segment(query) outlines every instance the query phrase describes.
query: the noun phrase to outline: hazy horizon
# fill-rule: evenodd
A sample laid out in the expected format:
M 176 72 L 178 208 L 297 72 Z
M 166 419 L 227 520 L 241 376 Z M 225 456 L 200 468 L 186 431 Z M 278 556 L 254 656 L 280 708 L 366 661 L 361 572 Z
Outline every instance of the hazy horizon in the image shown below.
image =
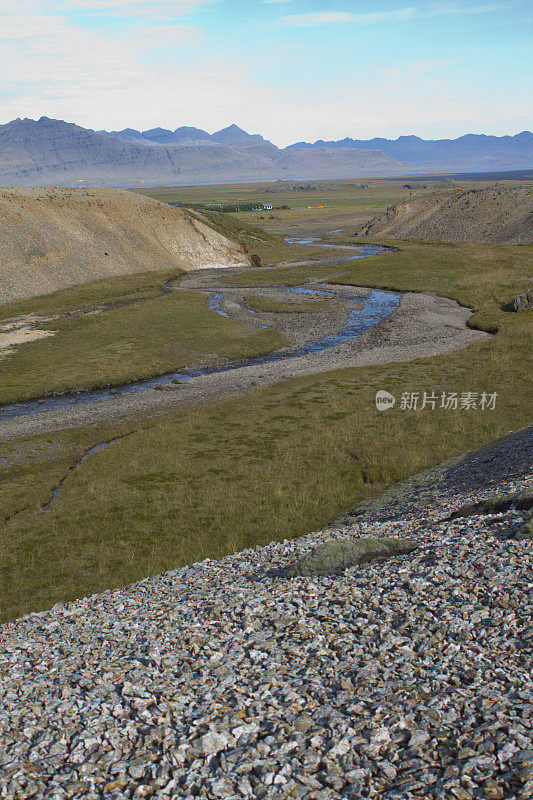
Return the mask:
M 0 12 L 0 57 L 6 65 L 0 88 L 0 119 L 52 117 L 96 130 L 149 129 L 158 125 L 172 129 L 187 124 L 213 132 L 233 123 L 282 147 L 301 140 L 384 137 L 390 139 L 412 134 L 424 139 L 456 138 L 465 134 L 512 135 L 532 128 L 531 111 L 523 101 L 530 95 L 531 73 L 527 25 L 533 18 L 529 1 L 517 0 L 510 2 L 425 2 L 414 5 L 392 0 L 381 0 L 377 3 L 322 0 L 40 0 L 3 0 Z

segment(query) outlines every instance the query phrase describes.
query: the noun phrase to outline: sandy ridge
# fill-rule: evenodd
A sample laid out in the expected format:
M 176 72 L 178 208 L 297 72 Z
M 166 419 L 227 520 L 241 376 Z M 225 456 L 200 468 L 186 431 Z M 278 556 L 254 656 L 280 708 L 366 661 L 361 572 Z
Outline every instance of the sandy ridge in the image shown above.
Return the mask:
M 533 187 L 529 186 L 514 187 L 493 187 L 465 190 L 441 190 L 431 193 L 410 197 L 390 207 L 386 212 L 375 217 L 363 228 L 361 235 L 394 239 L 427 239 L 448 242 L 460 242 L 524 244 L 533 242 Z

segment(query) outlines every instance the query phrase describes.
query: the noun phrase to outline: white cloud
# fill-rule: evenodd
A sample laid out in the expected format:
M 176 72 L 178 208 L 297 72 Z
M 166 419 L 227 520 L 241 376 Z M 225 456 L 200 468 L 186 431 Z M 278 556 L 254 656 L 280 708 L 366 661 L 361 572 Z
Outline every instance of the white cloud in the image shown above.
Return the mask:
M 415 77 L 430 72 L 443 69 L 452 65 L 459 63 L 465 59 L 462 58 L 455 58 L 451 59 L 437 59 L 415 62 L 400 66 L 388 68 L 384 68 L 382 72 L 387 75 L 394 78 Z
M 64 23 L 61 17 L 52 17 L 41 14 L 11 14 L 2 16 L 0 28 L 0 41 L 15 40 L 22 42 L 23 40 L 60 35 L 64 28 Z M 5 79 L 6 75 L 1 76 Z
M 349 12 L 316 12 L 283 16 L 280 20 L 282 24 L 297 26 L 309 26 L 326 24 L 331 23 L 359 23 L 363 24 L 387 20 L 401 20 L 410 18 L 415 14 L 416 9 L 412 7 L 380 12 L 371 12 L 364 14 L 356 14 Z
M 131 28 L 121 35 L 108 36 L 83 29 L 63 17 L 24 13 L 3 18 L 0 30 L 0 62 L 11 65 L 2 75 L 2 88 L 13 91 L 17 86 L 31 86 L 42 114 L 49 115 L 43 106 L 53 102 L 64 104 L 67 98 L 81 108 L 88 91 L 92 91 L 96 97 L 100 94 L 105 105 L 105 98 L 141 79 L 145 71 L 138 57 L 156 47 L 190 44 L 201 34 L 197 27 L 184 25 L 142 25 Z M 133 108 L 136 103 L 132 96 Z
M 78 26 L 68 16 L 42 11 L 45 5 L 59 9 L 100 6 L 91 0 L 57 0 L 54 4 L 29 0 L 0 0 L 2 19 L 0 25 L 0 63 L 10 65 L 2 74 L 3 95 L 0 91 L 0 124 L 18 116 L 38 117 L 42 115 L 64 119 L 92 128 L 120 129 L 126 127 L 145 129 L 160 125 L 172 127 L 187 123 L 212 131 L 234 122 L 253 132 L 257 131 L 281 145 L 302 139 L 337 139 L 349 135 L 362 138 L 403 133 L 460 134 L 471 128 L 488 132 L 500 125 L 500 133 L 508 132 L 513 120 L 521 119 L 516 130 L 527 127 L 526 112 L 516 90 L 503 102 L 468 92 L 464 86 L 431 85 L 422 75 L 447 66 L 444 61 L 423 61 L 397 66 L 397 73 L 358 82 L 348 78 L 341 84 L 268 86 L 268 73 L 261 81 L 248 78 L 248 58 L 236 49 L 222 59 L 202 53 L 201 63 L 195 48 L 203 30 L 184 24 L 182 17 L 175 23 L 141 15 L 107 34 Z M 386 18 L 403 19 L 414 13 L 412 7 L 389 12 L 350 15 L 350 21 L 372 23 Z M 202 6 L 206 3 L 155 1 L 153 7 L 182 9 Z M 120 0 L 106 4 L 115 9 L 149 4 L 135 0 Z M 451 13 L 449 4 L 443 6 L 420 9 L 424 14 Z M 396 80 L 416 75 L 418 80 Z M 340 12 L 323 12 L 334 16 Z
M 490 100 L 426 81 L 398 80 L 388 77 L 360 81 L 348 80 L 342 85 L 303 88 L 289 85 L 280 90 L 249 79 L 238 59 L 211 59 L 200 68 L 153 63 L 141 65 L 137 59 L 138 40 L 117 41 L 111 49 L 107 40 L 88 33 L 75 36 L 72 28 L 66 28 L 47 51 L 45 40 L 29 56 L 11 45 L 9 54 L 0 46 L 0 60 L 9 55 L 18 91 L 17 99 L 0 100 L 0 123 L 21 116 L 38 117 L 42 115 L 60 118 L 94 129 L 151 128 L 158 125 L 173 128 L 183 124 L 190 124 L 212 131 L 235 122 L 251 132 L 259 132 L 281 146 L 299 140 L 338 139 L 348 135 L 357 138 L 406 133 L 459 135 L 469 130 L 492 132 L 499 124 L 501 133 L 509 132 L 514 120 L 525 117 L 528 110 L 511 99 L 497 106 Z M 401 79 L 409 71 L 422 73 L 438 67 L 438 62 L 420 62 L 402 67 Z M 517 130 L 528 126 L 523 119 L 515 125 Z
M 412 7 L 408 7 L 386 11 L 378 11 L 361 14 L 341 11 L 324 11 L 287 15 L 281 16 L 280 21 L 283 25 L 298 26 L 318 26 L 330 23 L 354 23 L 365 24 L 389 20 L 406 20 L 416 17 L 449 15 L 450 16 L 465 16 L 488 13 L 502 10 L 506 7 L 497 3 L 463 6 L 455 2 L 432 3 L 419 9 Z M 263 0 L 267 2 L 282 2 L 282 0 Z
M 353 21 L 354 15 L 348 12 L 318 12 L 314 13 L 307 13 L 283 16 L 281 22 L 288 25 L 320 25 L 325 23 L 338 22 L 349 22 Z
M 57 16 L 65 15 L 77 12 L 88 12 L 99 17 L 113 17 L 133 21 L 145 18 L 152 22 L 157 21 L 171 21 L 187 15 L 222 1 L 220 0 L 0 0 L 3 25 L 3 17 L 9 13 L 18 14 Z
M 194 12 L 220 0 L 52 0 L 52 6 L 57 10 L 88 10 L 103 15 L 109 15 L 138 18 L 140 16 L 160 17 L 162 16 L 174 18 Z
M 465 16 L 488 13 L 497 11 L 506 10 L 507 6 L 500 4 L 484 4 L 469 6 L 463 6 L 454 2 L 446 2 L 444 3 L 434 3 L 426 6 L 426 13 L 431 16 L 448 15 L 461 16 Z

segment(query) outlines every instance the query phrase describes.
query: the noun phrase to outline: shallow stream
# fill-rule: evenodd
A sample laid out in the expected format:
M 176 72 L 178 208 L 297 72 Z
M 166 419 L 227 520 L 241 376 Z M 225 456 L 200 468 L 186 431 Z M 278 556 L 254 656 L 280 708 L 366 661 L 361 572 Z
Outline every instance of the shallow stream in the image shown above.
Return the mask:
M 366 297 L 344 293 L 340 287 L 338 292 L 332 292 L 320 287 L 264 286 L 254 285 L 254 289 L 260 288 L 281 290 L 289 292 L 343 299 L 364 305 L 351 311 L 345 325 L 334 333 L 306 343 L 298 348 L 276 351 L 256 358 L 195 369 L 186 369 L 118 386 L 49 396 L 0 407 L 0 421 L 38 413 L 44 413 L 71 406 L 94 402 L 100 402 L 152 388 L 162 384 L 180 384 L 199 376 L 215 374 L 248 366 L 267 364 L 303 356 L 337 346 L 361 335 L 395 310 L 399 303 L 399 294 L 381 290 L 371 290 Z M 329 261 L 321 261 L 320 265 L 356 260 L 385 251 L 382 247 L 328 244 L 313 237 L 294 237 L 287 240 L 291 243 L 313 245 L 335 249 L 351 250 L 353 254 Z M 225 286 L 209 292 L 209 308 L 226 317 L 230 316 L 222 307 Z

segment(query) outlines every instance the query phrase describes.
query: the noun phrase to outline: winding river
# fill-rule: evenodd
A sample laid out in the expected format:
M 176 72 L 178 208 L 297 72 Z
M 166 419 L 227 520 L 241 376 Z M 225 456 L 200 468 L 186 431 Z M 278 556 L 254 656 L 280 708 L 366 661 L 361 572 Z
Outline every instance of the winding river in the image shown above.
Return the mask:
M 328 349 L 356 338 L 390 314 L 398 307 L 400 296 L 396 293 L 372 289 L 366 297 L 350 294 L 349 287 L 332 292 L 323 287 L 261 286 L 255 285 L 247 288 L 275 289 L 295 293 L 337 298 L 357 303 L 363 307 L 351 310 L 345 325 L 335 333 L 310 341 L 299 347 L 272 352 L 256 358 L 195 369 L 186 369 L 118 386 L 54 395 L 0 407 L 0 421 L 28 415 L 48 412 L 66 407 L 89 403 L 99 402 L 153 388 L 162 384 L 180 384 L 199 376 L 221 373 L 247 366 L 266 364 L 300 357 Z M 383 247 L 369 246 L 326 244 L 314 237 L 296 237 L 287 239 L 290 243 L 312 245 L 334 249 L 350 250 L 351 254 L 330 260 L 317 262 L 317 266 L 344 262 L 359 259 L 385 251 Z M 217 286 L 209 289 L 209 306 L 213 311 L 227 317 L 231 317 L 223 308 L 225 286 Z

